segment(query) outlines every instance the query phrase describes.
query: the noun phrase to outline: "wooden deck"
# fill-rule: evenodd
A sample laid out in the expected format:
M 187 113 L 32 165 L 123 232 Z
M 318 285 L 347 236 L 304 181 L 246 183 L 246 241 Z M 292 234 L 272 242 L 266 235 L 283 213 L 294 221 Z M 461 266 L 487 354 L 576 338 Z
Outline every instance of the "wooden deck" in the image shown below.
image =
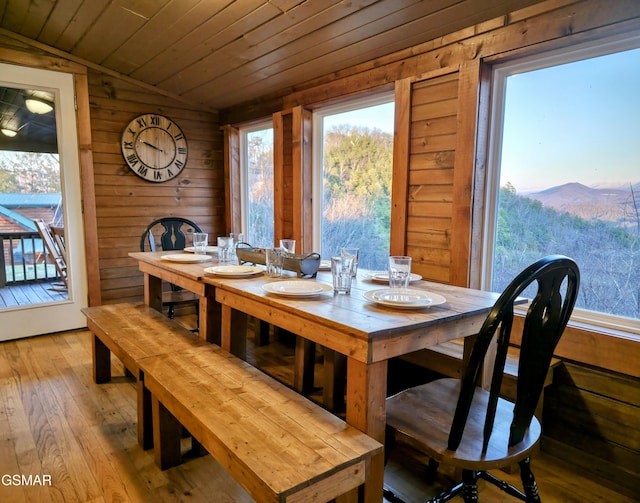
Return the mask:
M 59 289 L 60 280 L 53 280 L 49 282 L 36 282 L 17 285 L 6 286 L 0 289 L 0 309 L 44 303 L 62 301 L 68 299 L 68 291 L 56 291 L 53 289 Z

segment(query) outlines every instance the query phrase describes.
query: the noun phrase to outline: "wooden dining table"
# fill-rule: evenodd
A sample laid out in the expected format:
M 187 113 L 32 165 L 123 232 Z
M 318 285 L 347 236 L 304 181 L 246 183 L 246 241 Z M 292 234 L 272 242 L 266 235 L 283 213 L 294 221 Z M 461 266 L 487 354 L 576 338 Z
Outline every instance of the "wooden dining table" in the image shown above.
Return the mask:
M 240 356 L 245 357 L 247 317 L 251 316 L 291 332 L 302 338 L 347 356 L 346 403 L 346 422 L 384 443 L 385 423 L 385 402 L 387 394 L 387 369 L 389 360 L 448 340 L 475 335 L 498 297 L 495 293 L 424 281 L 412 282 L 411 287 L 443 296 L 447 300 L 443 304 L 419 309 L 398 308 L 370 301 L 364 297 L 365 292 L 387 286 L 365 278 L 366 272 L 360 270 L 349 295 L 335 295 L 331 291 L 308 297 L 286 296 L 265 291 L 265 285 L 296 278 L 271 279 L 262 274 L 243 277 L 226 277 L 205 273 L 207 267 L 218 265 L 217 261 L 191 264 L 178 263 L 162 260 L 160 252 L 130 252 L 145 275 L 145 302 L 156 307 L 159 281 L 168 281 L 201 295 L 200 316 L 201 336 Z M 369 476 L 364 488 L 364 501 L 382 502 L 385 460 L 381 454 L 371 461 Z M 331 284 L 331 273 L 319 271 L 317 278 L 300 280 Z

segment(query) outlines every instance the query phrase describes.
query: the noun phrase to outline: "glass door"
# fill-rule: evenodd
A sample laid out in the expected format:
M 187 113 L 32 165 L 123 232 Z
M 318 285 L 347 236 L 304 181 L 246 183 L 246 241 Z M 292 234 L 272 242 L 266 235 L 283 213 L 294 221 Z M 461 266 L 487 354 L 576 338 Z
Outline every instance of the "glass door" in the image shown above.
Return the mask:
M 0 64 L 0 196 L 0 241 L 3 245 L 0 260 L 0 321 L 3 327 L 0 340 L 7 340 L 77 328 L 85 326 L 85 320 L 80 310 L 87 305 L 87 291 L 81 204 L 80 177 L 73 78 L 71 74 Z

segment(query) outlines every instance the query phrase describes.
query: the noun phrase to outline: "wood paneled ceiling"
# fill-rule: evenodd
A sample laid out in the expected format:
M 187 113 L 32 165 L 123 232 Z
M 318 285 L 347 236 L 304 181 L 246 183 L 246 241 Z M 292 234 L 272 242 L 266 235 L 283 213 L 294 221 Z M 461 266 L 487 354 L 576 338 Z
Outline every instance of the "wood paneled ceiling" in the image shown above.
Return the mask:
M 503 15 L 542 0 L 146 0 L 0 0 L 0 34 L 8 35 L 59 55 L 67 55 L 75 61 L 88 63 L 159 89 L 166 94 L 216 111 L 291 89 L 294 85 L 428 41 L 468 26 Z

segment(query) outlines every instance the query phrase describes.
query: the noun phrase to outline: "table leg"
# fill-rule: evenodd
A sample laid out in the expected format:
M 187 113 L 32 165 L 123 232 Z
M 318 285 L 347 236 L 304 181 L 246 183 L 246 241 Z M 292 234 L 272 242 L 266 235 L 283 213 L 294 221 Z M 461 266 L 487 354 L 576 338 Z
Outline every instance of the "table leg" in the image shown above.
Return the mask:
M 323 397 L 323 403 L 326 408 L 334 412 L 344 411 L 344 404 L 346 377 L 346 356 L 328 348 L 324 348 L 324 374 Z
M 221 333 L 220 329 L 221 323 L 221 307 L 219 303 L 215 301 L 213 293 L 205 295 L 199 297 L 199 333 L 201 338 L 209 342 L 219 345 L 221 344 Z
M 221 347 L 242 359 L 246 360 L 247 317 L 247 315 L 228 306 L 222 304 L 221 309 Z
M 312 392 L 314 388 L 314 379 L 315 361 L 316 347 L 315 343 L 302 337 L 296 336 L 295 341 L 294 376 L 294 382 L 293 387 L 299 393 L 304 395 Z
M 111 366 L 110 355 L 111 353 L 109 349 L 96 335 L 92 334 L 93 371 L 94 381 L 97 384 L 105 383 L 111 380 Z
M 369 364 L 367 364 L 348 357 L 347 364 L 346 422 L 350 424 L 382 443 L 384 442 L 386 418 L 387 360 Z M 365 502 L 383 502 L 384 466 L 384 454 L 380 453 L 371 459 L 369 470 L 370 476 L 363 489 Z
M 144 303 L 162 313 L 162 280 L 159 278 L 144 272 Z

